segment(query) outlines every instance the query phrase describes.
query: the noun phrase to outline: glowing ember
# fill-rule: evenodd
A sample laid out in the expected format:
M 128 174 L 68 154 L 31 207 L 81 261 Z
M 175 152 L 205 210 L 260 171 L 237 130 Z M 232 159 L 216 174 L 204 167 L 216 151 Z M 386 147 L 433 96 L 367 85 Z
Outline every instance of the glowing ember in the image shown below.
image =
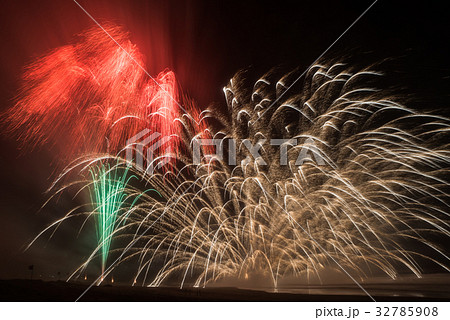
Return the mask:
M 155 151 L 157 156 L 176 151 L 179 144 L 180 123 L 176 120 L 180 113 L 176 76 L 169 70 L 163 71 L 155 78 L 149 77 L 141 67 L 143 63 L 142 56 L 134 45 L 127 39 L 127 34 L 117 27 L 110 26 L 106 29 L 115 41 L 101 30 L 94 28 L 82 34 L 79 42 L 59 48 L 31 64 L 25 72 L 23 85 L 14 109 L 9 112 L 8 120 L 14 132 L 19 132 L 19 138 L 28 144 L 39 145 L 46 143 L 57 144 L 66 161 L 85 152 L 102 152 L 119 153 L 126 145 L 127 140 L 145 129 L 160 133 L 162 137 L 170 137 L 170 142 L 163 145 Z

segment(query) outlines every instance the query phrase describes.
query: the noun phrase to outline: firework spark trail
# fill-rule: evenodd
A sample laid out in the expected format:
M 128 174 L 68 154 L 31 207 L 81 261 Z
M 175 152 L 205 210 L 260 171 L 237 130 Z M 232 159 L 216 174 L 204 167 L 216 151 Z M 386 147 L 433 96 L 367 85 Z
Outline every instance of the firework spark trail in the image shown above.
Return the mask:
M 279 101 L 274 109 L 265 113 L 255 126 L 249 126 L 271 102 L 276 99 L 296 76 L 295 71 L 280 78 L 275 72 L 270 72 L 257 81 L 250 93 L 245 92 L 244 74 L 237 74 L 224 90 L 228 104 L 228 114 L 222 115 L 216 110 L 201 114 L 209 119 L 213 115 L 223 126 L 218 130 L 203 128 L 208 135 L 241 141 L 248 139 L 255 143 L 262 138 L 296 138 L 300 143 L 288 148 L 288 166 L 280 165 L 279 154 L 271 146 L 260 152 L 270 165 L 260 165 L 258 161 L 240 162 L 235 166 L 205 157 L 200 165 L 193 165 L 189 147 L 199 134 L 191 116 L 180 117 L 182 127 L 181 142 L 185 155 L 180 154 L 178 172 L 158 172 L 152 175 L 140 175 L 146 182 L 160 192 L 161 198 L 145 195 L 128 211 L 125 225 L 113 231 L 113 235 L 129 240 L 130 245 L 122 252 L 120 262 L 137 257 L 139 262 L 135 279 L 155 287 L 176 279 L 180 285 L 202 286 L 223 278 L 245 278 L 264 274 L 276 288 L 285 277 L 308 275 L 320 276 L 327 267 L 334 267 L 335 261 L 352 275 L 364 278 L 379 270 L 393 278 L 400 272 L 409 271 L 420 277 L 422 272 L 420 262 L 426 258 L 448 271 L 448 252 L 427 238 L 434 235 L 450 236 L 448 191 L 450 187 L 447 179 L 450 163 L 448 139 L 450 120 L 442 116 L 419 113 L 400 104 L 384 92 L 367 85 L 383 75 L 371 69 L 356 71 L 344 64 L 336 63 L 331 65 L 317 64 L 309 70 L 304 84 L 299 92 Z M 308 160 L 299 166 L 294 163 L 304 148 L 324 159 L 325 166 Z M 77 165 L 84 167 L 106 158 L 93 156 Z M 246 159 L 251 153 L 244 147 L 238 149 L 239 159 Z M 111 161 L 119 161 L 118 166 L 130 166 L 125 160 L 111 156 Z M 91 257 L 82 266 L 83 270 L 91 261 Z M 118 265 L 112 265 L 108 273 Z
M 102 267 L 102 274 L 104 274 L 112 239 L 111 236 L 116 228 L 117 218 L 121 208 L 124 204 L 124 202 L 128 195 L 124 192 L 132 177 L 128 178 L 127 177 L 128 170 L 126 168 L 122 174 L 118 174 L 118 170 L 111 171 L 109 164 L 98 167 L 94 167 L 90 169 L 93 183 L 91 194 L 92 198 L 92 203 L 95 204 L 94 210 L 98 212 L 97 218 L 98 234 L 99 243 L 101 247 Z
M 273 106 L 300 80 L 308 71 L 312 67 L 319 61 L 320 61 L 325 54 L 352 28 L 377 2 L 379 0 L 376 0 L 366 9 L 340 34 L 338 38 L 325 49 L 311 64 L 307 69 L 303 72 L 293 81 L 289 85 L 283 93 L 278 96 L 276 100 L 272 102 L 270 106 L 263 112 L 259 114 L 255 121 L 257 121 Z
M 448 271 L 448 253 L 428 238 L 450 236 L 448 182 L 450 159 L 449 144 L 450 120 L 442 116 L 420 113 L 399 103 L 398 99 L 379 89 L 376 79 L 383 76 L 375 67 L 359 70 L 342 63 L 317 63 L 308 70 L 303 85 L 297 84 L 298 75 L 295 71 L 283 76 L 272 70 L 250 86 L 241 71 L 223 88 L 228 109 L 226 113 L 216 110 L 199 111 L 193 102 L 179 94 L 174 74 L 168 70 L 158 76 L 158 87 L 147 80 L 144 72 L 129 59 L 130 54 L 140 61 L 140 54 L 119 28 L 108 27 L 109 33 L 121 44 L 121 48 L 102 33 L 92 30 L 82 34 L 82 41 L 56 50 L 28 67 L 22 92 L 8 119 L 15 130 L 26 129 L 20 135 L 26 142 L 39 145 L 49 141 L 55 144 L 64 133 L 72 150 L 66 152 L 68 157 L 85 155 L 68 167 L 52 186 L 56 194 L 77 187 L 76 194 L 87 188 L 106 191 L 101 194 L 94 193 L 93 203 L 72 210 L 39 235 L 76 216 L 97 217 L 115 216 L 115 222 L 99 220 L 103 235 L 98 246 L 74 274 L 82 274 L 98 253 L 103 251 L 103 277 L 117 267 L 116 262 L 106 268 L 107 252 L 121 252 L 117 262 L 139 259 L 135 281 L 156 286 L 175 280 L 182 286 L 189 284 L 200 286 L 225 278 L 242 278 L 264 275 L 275 288 L 285 277 L 315 274 L 318 278 L 327 267 L 334 267 L 334 261 L 355 276 L 365 277 L 380 270 L 394 279 L 399 272 L 408 271 L 421 276 L 421 261 L 428 259 Z M 140 131 L 149 128 L 176 139 L 159 154 L 176 153 L 172 170 L 162 170 L 149 175 L 144 173 L 123 157 L 126 141 Z M 239 159 L 236 165 L 230 165 L 223 160 L 206 157 L 214 150 L 213 146 L 202 146 L 202 163 L 193 164 L 192 144 L 199 138 L 235 140 Z M 160 193 L 158 197 L 122 181 L 114 186 L 94 176 L 65 184 L 64 177 L 86 172 L 130 172 Z M 260 151 L 268 166 L 253 158 L 244 141 L 254 144 L 281 138 L 297 140 L 288 149 L 288 164 L 281 165 L 277 147 L 265 146 Z M 323 160 L 323 165 L 310 160 L 299 165 L 294 162 L 305 149 L 313 156 Z M 189 106 L 189 112 L 181 114 L 165 92 L 169 92 Z M 111 240 L 118 237 L 129 240 L 123 251 L 109 248 Z M 98 205 L 115 196 L 121 198 L 105 206 Z
M 299 167 L 289 162 L 289 169 L 279 165 L 278 153 L 268 150 L 266 156 L 272 161 L 268 167 L 260 166 L 257 161 L 230 170 L 224 163 L 212 173 L 207 163 L 204 170 L 196 169 L 200 181 L 198 193 L 180 193 L 169 201 L 173 210 L 181 210 L 168 215 L 183 216 L 177 228 L 172 225 L 163 227 L 165 236 L 155 243 L 166 243 L 164 250 L 144 251 L 153 257 L 159 252 L 172 257 L 153 281 L 152 285 L 159 285 L 170 275 L 181 269 L 197 271 L 196 285 L 225 276 L 262 272 L 271 276 L 276 287 L 278 278 L 288 274 L 317 273 L 330 262 L 322 247 L 341 265 L 362 275 L 367 274 L 369 267 L 380 269 L 394 278 L 400 263 L 420 277 L 420 267 L 415 260 L 423 254 L 401 246 L 404 240 L 421 243 L 434 249 L 447 261 L 446 253 L 426 239 L 426 234 L 439 233 L 449 236 L 447 182 L 443 178 L 448 171 L 449 159 L 448 144 L 436 142 L 436 135 L 448 135 L 449 122 L 446 118 L 418 113 L 388 99 L 373 88 L 360 86 L 364 80 L 381 75 L 373 71 L 353 72 L 340 63 L 329 67 L 316 65 L 309 72 L 309 82 L 301 94 L 281 101 L 272 113 L 267 113 L 257 127 L 249 127 L 250 120 L 245 115 L 256 118 L 261 110 L 282 93 L 290 74 L 279 81 L 270 80 L 270 75 L 257 82 L 251 96 L 240 90 L 242 80 L 235 78 L 225 90 L 232 119 L 223 129 L 231 128 L 227 136 L 240 139 L 249 138 L 255 142 L 260 138 L 313 138 L 327 166 L 323 167 L 313 163 L 305 163 Z M 290 159 L 296 159 L 305 144 L 290 148 Z M 226 196 L 218 200 L 217 192 L 221 185 L 225 185 Z M 201 207 L 195 208 L 193 199 L 198 197 L 205 201 Z M 302 226 L 320 246 L 305 235 L 297 224 Z M 279 210 L 271 198 L 284 205 L 284 210 Z M 410 127 L 412 119 L 421 125 Z M 447 270 L 445 264 L 435 261 Z
M 81 34 L 78 42 L 57 49 L 34 62 L 26 70 L 22 87 L 15 106 L 9 113 L 6 120 L 9 124 L 12 132 L 17 133 L 20 140 L 25 141 L 27 145 L 57 144 L 61 149 L 61 154 L 67 162 L 85 152 L 109 152 L 115 155 L 125 147 L 127 139 L 147 128 L 166 137 L 170 137 L 170 142 L 161 146 L 156 155 L 163 155 L 167 153 L 176 153 L 179 143 L 178 134 L 181 127 L 176 119 L 179 115 L 177 82 L 174 73 L 169 70 L 163 71 L 155 78 L 150 79 L 135 61 L 142 63 L 143 58 L 136 47 L 128 40 L 128 35 L 118 27 L 110 25 L 106 27 L 108 34 L 114 37 L 114 42 L 101 30 L 91 29 Z M 120 49 L 115 42 L 120 44 Z
M 163 137 L 170 137 L 170 142 L 160 146 L 151 156 L 156 161 L 166 157 L 162 171 L 167 171 L 169 162 L 179 153 L 181 129 L 180 115 L 190 123 L 189 128 L 185 128 L 189 135 L 196 135 L 201 138 L 210 137 L 205 122 L 200 122 L 201 115 L 194 103 L 187 97 L 181 97 L 178 92 L 178 85 L 174 73 L 168 70 L 162 72 L 155 78 L 146 79 L 148 75 L 142 67 L 142 57 L 135 46 L 128 40 L 128 35 L 117 27 L 109 25 L 103 31 L 91 29 L 81 34 L 78 42 L 57 49 L 39 59 L 28 67 L 23 77 L 24 81 L 21 92 L 13 109 L 8 111 L 7 121 L 13 133 L 18 135 L 25 145 L 40 146 L 46 143 L 62 145 L 62 155 L 65 161 L 83 154 L 108 152 L 113 155 L 124 155 L 128 139 L 145 129 L 149 128 Z M 103 161 L 97 161 L 82 169 L 90 169 L 92 180 L 83 180 L 83 186 L 77 194 L 88 185 L 91 189 L 93 211 L 86 211 L 87 215 L 97 217 L 99 244 L 88 260 L 92 259 L 100 252 L 102 263 L 102 276 L 104 273 L 112 239 L 117 229 L 117 219 L 123 220 L 121 208 L 128 199 L 128 194 L 131 190 L 128 185 L 129 179 L 124 180 L 129 169 L 113 167 Z M 84 214 L 77 212 L 84 206 L 80 206 L 50 226 L 56 228 L 66 219 Z M 191 114 L 179 114 L 179 109 L 175 106 L 180 98 L 190 107 Z M 149 155 L 147 151 L 148 146 L 142 146 L 140 154 L 144 159 Z M 132 191 L 137 200 L 142 192 Z M 79 181 L 69 182 L 69 186 L 78 185 Z M 124 172 L 121 178 L 117 177 L 118 170 Z M 103 160 L 111 159 L 108 154 Z M 67 175 L 63 173 L 57 180 Z

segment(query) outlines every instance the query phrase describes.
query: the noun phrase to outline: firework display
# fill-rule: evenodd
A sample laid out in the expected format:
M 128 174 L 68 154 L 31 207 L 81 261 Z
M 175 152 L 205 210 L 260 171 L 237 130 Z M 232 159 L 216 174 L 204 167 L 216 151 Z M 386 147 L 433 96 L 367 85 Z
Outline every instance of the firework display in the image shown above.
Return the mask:
M 102 167 L 90 169 L 93 182 L 93 196 L 92 203 L 96 205 L 95 209 L 98 213 L 97 223 L 98 227 L 98 237 L 101 248 L 102 264 L 102 274 L 104 273 L 111 243 L 111 236 L 116 227 L 117 221 L 117 217 L 123 205 L 127 195 L 124 191 L 128 183 L 126 176 L 127 170 L 125 172 L 122 176 L 117 177 L 118 173 L 117 170 L 112 171 L 108 166 L 100 166 Z
M 75 158 L 51 186 L 55 195 L 72 188 L 78 193 L 87 188 L 91 190 L 91 202 L 68 213 L 45 230 L 49 230 L 75 215 L 96 218 L 100 243 L 91 255 L 71 276 L 82 276 L 88 265 L 101 260 L 103 278 L 123 262 L 136 258 L 137 264 L 133 283 L 156 286 L 175 281 L 180 285 L 205 286 L 220 279 L 264 277 L 276 288 L 284 278 L 314 275 L 320 277 L 325 268 L 333 268 L 363 278 L 380 272 L 394 278 L 400 273 L 409 272 L 421 277 L 423 261 L 430 262 L 449 272 L 447 250 L 429 239 L 450 236 L 449 217 L 448 177 L 450 166 L 450 120 L 440 115 L 419 112 L 402 104 L 401 99 L 374 85 L 384 75 L 374 66 L 362 70 L 344 63 L 322 61 L 310 67 L 302 83 L 295 83 L 299 75 L 296 71 L 285 74 L 271 71 L 250 85 L 244 72 L 238 72 L 224 89 L 226 110 L 210 109 L 201 112 L 193 101 L 179 93 L 174 73 L 166 70 L 151 80 L 140 67 L 143 63 L 140 54 L 121 29 L 110 26 L 108 32 L 120 43 L 120 47 L 100 31 L 88 30 L 76 44 L 60 48 L 32 64 L 25 73 L 23 89 L 8 119 L 14 132 L 22 128 L 21 136 L 27 144 L 38 145 L 48 142 L 59 145 L 62 131 L 71 149 L 64 154 Z M 164 165 L 151 173 L 125 154 L 131 139 L 142 133 L 157 133 L 171 142 L 159 145 L 149 162 L 170 157 L 169 171 Z M 194 161 L 193 145 L 200 139 L 220 142 L 201 145 L 199 161 Z M 147 143 L 133 151 L 149 161 L 151 145 Z M 116 238 L 127 244 L 123 248 L 114 247 Z M 219 147 L 223 150 L 221 157 L 210 157 Z M 119 257 L 107 260 L 112 247 Z M 286 161 L 280 160 L 280 149 L 285 151 Z M 141 185 L 129 183 L 132 175 Z M 73 182 L 66 177 L 83 177 Z
M 174 73 L 168 70 L 162 72 L 155 78 L 150 78 L 142 68 L 143 58 L 135 46 L 129 41 L 126 33 L 116 26 L 105 26 L 112 39 L 101 30 L 91 29 L 79 35 L 78 42 L 57 49 L 28 66 L 23 77 L 24 81 L 16 104 L 7 119 L 13 132 L 27 145 L 38 146 L 48 143 L 56 144 L 65 160 L 70 160 L 86 152 L 108 152 L 112 154 L 120 153 L 127 144 L 127 140 L 147 128 L 171 138 L 170 143 L 160 147 L 160 155 L 177 151 L 179 123 L 175 120 L 179 114 L 177 85 Z

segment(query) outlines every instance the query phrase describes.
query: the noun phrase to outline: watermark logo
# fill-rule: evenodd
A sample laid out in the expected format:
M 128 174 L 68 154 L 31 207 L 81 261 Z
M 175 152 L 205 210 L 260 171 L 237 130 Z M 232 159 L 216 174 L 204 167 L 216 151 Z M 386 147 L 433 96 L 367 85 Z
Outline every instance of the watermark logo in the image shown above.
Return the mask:
M 128 163 L 134 162 L 137 169 L 150 174 L 153 174 L 154 170 L 158 169 L 170 162 L 169 158 L 165 156 L 155 157 L 156 152 L 162 145 L 166 144 L 170 141 L 171 137 L 165 136 L 161 137 L 161 133 L 157 132 L 153 132 L 149 129 L 146 128 L 131 138 L 126 141 L 126 159 Z M 170 152 L 170 148 L 166 148 L 166 152 Z
M 233 166 L 239 164 L 243 166 L 247 165 L 253 162 L 261 166 L 269 165 L 267 159 L 264 158 L 268 146 L 270 146 L 272 151 L 278 150 L 278 165 L 285 166 L 292 164 L 292 160 L 295 160 L 295 165 L 300 166 L 307 162 L 313 162 L 317 165 L 326 165 L 325 157 L 313 138 L 310 137 L 301 141 L 301 143 L 296 139 L 261 139 L 255 142 L 248 139 L 241 140 L 231 139 L 193 139 L 191 144 L 192 148 L 193 164 L 197 165 L 201 164 L 202 160 L 211 161 L 215 160 L 226 163 Z M 170 144 L 166 146 L 164 155 L 155 156 L 161 147 L 169 142 L 172 137 L 163 136 L 158 132 L 153 132 L 149 129 L 145 129 L 134 136 L 127 140 L 126 153 L 126 159 L 129 164 L 134 163 L 137 169 L 149 174 L 153 174 L 156 169 L 159 169 L 170 162 L 170 157 L 166 154 L 170 152 Z M 211 153 L 202 155 L 202 146 L 213 146 L 213 148 L 204 148 L 203 153 L 207 149 Z
M 237 151 L 246 150 L 247 156 L 239 162 L 242 165 L 246 165 L 253 161 L 259 165 L 264 166 L 268 164 L 261 153 L 266 145 L 275 146 L 279 146 L 279 165 L 284 166 L 288 166 L 288 149 L 295 147 L 298 154 L 295 161 L 295 166 L 300 166 L 307 161 L 314 162 L 318 165 L 324 165 L 326 164 L 324 155 L 318 147 L 315 140 L 309 137 L 299 145 L 297 139 L 271 139 L 268 144 L 267 139 L 261 139 L 255 143 L 248 139 L 243 140 L 239 142 L 234 139 L 195 139 L 192 144 L 193 148 L 193 163 L 197 165 L 201 163 L 201 146 L 214 146 L 216 151 L 212 154 L 205 154 L 204 157 L 208 160 L 226 161 L 228 165 L 237 165 Z M 224 160 L 224 145 L 228 142 L 227 149 L 228 158 Z

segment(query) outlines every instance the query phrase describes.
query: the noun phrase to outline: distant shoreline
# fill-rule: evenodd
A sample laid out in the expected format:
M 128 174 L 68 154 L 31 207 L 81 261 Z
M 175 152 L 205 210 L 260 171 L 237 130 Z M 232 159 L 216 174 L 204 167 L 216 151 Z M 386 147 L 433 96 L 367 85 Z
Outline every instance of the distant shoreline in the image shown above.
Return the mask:
M 371 301 L 369 297 L 352 290 L 351 286 L 342 286 L 324 287 L 320 289 L 323 294 L 315 294 L 316 286 L 310 289 L 311 294 L 287 292 L 276 293 L 259 290 L 242 289 L 230 287 L 190 288 L 181 289 L 173 287 L 164 287 L 154 288 L 118 285 L 93 286 L 83 297 L 80 301 L 125 301 L 173 302 L 182 301 L 190 302 L 195 301 L 275 301 L 298 301 L 313 302 L 318 301 L 322 302 Z M 39 280 L 0 280 L 0 301 L 21 301 L 25 302 L 38 301 L 47 301 L 51 302 L 62 301 L 74 301 L 88 288 L 87 284 L 58 281 L 46 282 Z M 407 284 L 394 290 L 399 291 L 393 297 L 389 287 L 381 285 L 378 289 L 376 284 L 366 284 L 365 289 L 378 301 L 450 301 L 450 291 L 446 292 L 439 288 L 427 287 L 422 293 L 417 291 L 418 287 L 413 287 Z M 327 289 L 332 294 L 327 294 Z

